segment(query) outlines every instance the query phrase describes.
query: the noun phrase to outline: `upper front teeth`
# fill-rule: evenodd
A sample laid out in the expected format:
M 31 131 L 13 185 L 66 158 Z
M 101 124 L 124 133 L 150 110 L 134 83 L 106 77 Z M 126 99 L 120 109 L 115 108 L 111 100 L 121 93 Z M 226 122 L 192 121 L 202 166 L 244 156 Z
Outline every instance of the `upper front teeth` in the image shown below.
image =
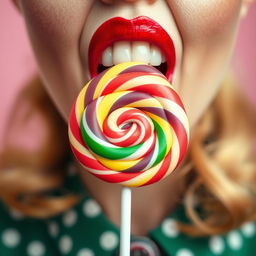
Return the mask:
M 155 46 L 143 41 L 139 42 L 138 41 L 132 42 L 124 41 L 121 41 L 114 43 L 114 45 L 109 47 L 105 49 L 102 55 L 102 58 L 101 63 L 105 66 L 110 66 L 118 64 L 124 62 L 135 61 L 139 61 L 144 62 L 153 66 L 158 66 L 163 62 L 165 62 L 165 58 L 164 56 L 159 48 Z
M 161 54 L 160 49 L 155 46 L 152 45 L 150 51 L 151 49 L 151 55 L 150 64 L 154 66 L 157 66 L 161 64 L 163 57 Z
M 102 58 L 102 64 L 105 66 L 112 66 L 113 64 L 112 52 L 112 48 L 111 46 L 107 48 L 106 48 L 103 53 Z
M 132 60 L 135 61 L 141 61 L 146 63 L 150 63 L 151 56 L 150 55 L 150 47 L 149 43 L 145 42 L 132 42 L 131 50 L 132 54 Z
M 125 41 L 121 41 L 116 43 L 115 43 L 113 47 L 113 63 L 114 65 L 118 64 L 122 62 L 128 62 L 132 60 L 132 56 L 130 48 L 130 42 Z

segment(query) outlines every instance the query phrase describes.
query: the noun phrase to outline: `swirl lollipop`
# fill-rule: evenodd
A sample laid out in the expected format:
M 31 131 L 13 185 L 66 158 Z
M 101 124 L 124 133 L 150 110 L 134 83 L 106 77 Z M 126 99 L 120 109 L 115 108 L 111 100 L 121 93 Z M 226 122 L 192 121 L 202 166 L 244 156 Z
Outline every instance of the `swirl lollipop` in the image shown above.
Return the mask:
M 137 187 L 151 184 L 168 176 L 180 163 L 187 149 L 189 137 L 189 126 L 184 107 L 179 96 L 163 74 L 153 67 L 137 62 L 130 62 L 117 65 L 101 73 L 87 83 L 78 96 L 73 106 L 69 124 L 69 136 L 73 152 L 82 165 L 91 173 L 102 180 L 113 183 L 118 183 L 130 187 Z

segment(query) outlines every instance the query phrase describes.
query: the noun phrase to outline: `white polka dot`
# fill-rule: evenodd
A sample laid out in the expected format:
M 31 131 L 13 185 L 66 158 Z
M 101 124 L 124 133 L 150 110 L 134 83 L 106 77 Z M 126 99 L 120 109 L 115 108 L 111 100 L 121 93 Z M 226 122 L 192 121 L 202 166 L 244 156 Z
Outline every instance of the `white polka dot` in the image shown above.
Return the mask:
M 73 243 L 70 237 L 65 235 L 66 236 L 64 236 L 60 239 L 59 246 L 62 253 L 66 254 L 70 252 L 72 248 L 73 244 Z
M 100 243 L 101 247 L 105 250 L 111 250 L 115 248 L 116 248 L 116 247 L 118 243 L 118 239 L 117 235 L 114 232 L 108 231 L 106 232 L 105 232 L 101 235 L 100 239 Z
M 59 228 L 56 222 L 50 222 L 48 225 L 50 235 L 53 237 L 56 237 L 57 236 L 59 232 Z
M 222 238 L 218 236 L 214 236 L 209 239 L 209 246 L 211 251 L 215 254 L 222 254 L 224 250 L 224 242 Z
M 84 214 L 88 217 L 95 217 L 100 214 L 101 210 L 100 206 L 98 204 L 95 200 L 91 199 L 87 200 L 84 204 L 83 209 Z
M 20 212 L 14 209 L 9 209 L 9 212 L 12 218 L 16 220 L 20 220 L 24 218 L 24 215 Z
M 186 249 L 180 249 L 179 251 L 178 249 L 176 256 L 193 256 L 194 255 L 190 250 Z
M 242 246 L 242 240 L 240 234 L 236 231 L 232 231 L 228 234 L 227 239 L 228 245 L 229 245 L 231 249 L 235 250 L 239 250 Z
M 252 237 L 255 233 L 256 229 L 255 228 L 255 224 L 252 222 L 248 223 L 245 223 L 241 228 L 241 230 L 244 235 L 244 236 L 248 237 Z
M 179 231 L 177 227 L 176 221 L 172 219 L 169 218 L 169 219 L 164 220 L 161 227 L 162 228 L 162 232 L 168 237 L 177 237 L 179 235 Z
M 77 256 L 94 256 L 94 253 L 91 249 L 87 248 L 83 248 L 85 249 L 81 249 L 78 253 Z
M 75 211 L 73 210 L 69 210 L 71 211 L 66 212 L 63 217 L 63 222 L 66 227 L 70 227 L 74 225 L 76 223 L 77 219 L 77 215 Z
M 27 251 L 29 256 L 39 256 L 44 255 L 45 251 L 45 247 L 43 243 L 39 241 L 35 241 L 31 242 L 28 246 Z
M 2 240 L 4 245 L 8 247 L 15 247 L 19 244 L 21 237 L 19 232 L 15 229 L 10 228 L 10 229 L 5 230 L 2 235 Z

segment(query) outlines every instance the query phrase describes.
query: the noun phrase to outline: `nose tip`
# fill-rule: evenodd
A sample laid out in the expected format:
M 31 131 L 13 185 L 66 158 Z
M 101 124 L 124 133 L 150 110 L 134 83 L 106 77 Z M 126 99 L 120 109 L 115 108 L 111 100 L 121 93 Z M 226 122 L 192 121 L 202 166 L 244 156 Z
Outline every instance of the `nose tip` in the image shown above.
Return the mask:
M 122 1 L 128 3 L 134 3 L 138 1 L 139 0 L 101 0 L 102 2 L 110 5 L 116 3 L 116 2 L 120 2 Z M 156 0 L 146 0 L 149 4 L 153 4 Z

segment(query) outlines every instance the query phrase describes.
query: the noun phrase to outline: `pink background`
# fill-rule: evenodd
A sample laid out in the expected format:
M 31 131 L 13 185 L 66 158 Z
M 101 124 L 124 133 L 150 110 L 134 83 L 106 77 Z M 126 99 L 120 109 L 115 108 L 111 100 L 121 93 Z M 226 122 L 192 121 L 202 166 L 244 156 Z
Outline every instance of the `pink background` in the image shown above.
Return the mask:
M 36 71 L 36 65 L 34 61 L 32 52 L 30 48 L 22 18 L 12 4 L 10 0 L 1 0 L 0 3 L 0 45 L 0 73 L 1 83 L 0 118 L 1 122 L 0 129 L 0 151 L 1 149 L 1 142 L 3 138 L 3 132 L 10 109 L 14 101 L 15 95 Z M 256 78 L 256 5 L 255 1 L 249 12 L 248 16 L 243 20 L 240 28 L 239 35 L 232 64 L 238 76 L 241 85 L 251 102 L 256 105 L 256 85 L 255 87 Z

